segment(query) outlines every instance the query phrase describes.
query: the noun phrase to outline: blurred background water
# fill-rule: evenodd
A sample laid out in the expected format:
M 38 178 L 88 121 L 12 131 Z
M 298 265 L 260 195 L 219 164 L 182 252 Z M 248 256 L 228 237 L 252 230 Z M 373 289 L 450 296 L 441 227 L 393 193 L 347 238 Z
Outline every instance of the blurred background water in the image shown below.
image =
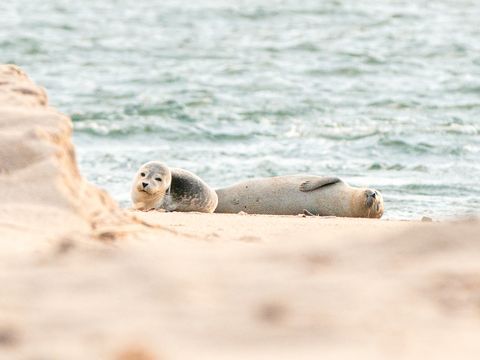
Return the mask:
M 112 0 L 108 1 L 30 0 L 12 0 L 0 3 L 0 62 L 19 64 L 39 83 L 47 88 L 52 105 L 73 117 L 75 141 L 81 172 L 93 183 L 105 189 L 124 206 L 130 206 L 129 194 L 132 177 L 141 163 L 154 159 L 195 172 L 216 188 L 247 178 L 299 173 L 339 175 L 353 185 L 375 187 L 384 193 L 387 218 L 418 218 L 424 215 L 440 218 L 480 213 L 480 2 L 473 0 L 400 0 L 366 1 L 344 0 L 198 0 L 191 2 L 176 0 Z

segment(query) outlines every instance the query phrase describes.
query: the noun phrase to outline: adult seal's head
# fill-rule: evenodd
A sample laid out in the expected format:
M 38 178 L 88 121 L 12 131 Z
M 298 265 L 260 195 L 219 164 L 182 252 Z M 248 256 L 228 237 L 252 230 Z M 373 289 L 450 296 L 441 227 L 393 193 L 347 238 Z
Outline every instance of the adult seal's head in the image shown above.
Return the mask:
M 135 175 L 131 195 L 134 206 L 135 209 L 148 210 L 156 208 L 161 205 L 165 196 L 171 185 L 172 177 L 171 171 L 166 164 L 156 161 L 151 161 L 142 165 Z
M 358 217 L 375 218 L 381 218 L 384 212 L 384 205 L 383 198 L 380 192 L 374 189 L 359 189 L 356 194 L 352 198 L 352 208 L 355 207 L 357 208 L 357 212 L 360 216 Z
M 152 209 L 170 211 L 177 211 L 214 212 L 218 202 L 217 194 L 204 181 L 194 174 L 186 170 L 177 168 L 170 168 L 166 165 L 157 161 L 151 161 L 141 166 L 135 176 L 131 193 L 134 209 L 147 211 Z

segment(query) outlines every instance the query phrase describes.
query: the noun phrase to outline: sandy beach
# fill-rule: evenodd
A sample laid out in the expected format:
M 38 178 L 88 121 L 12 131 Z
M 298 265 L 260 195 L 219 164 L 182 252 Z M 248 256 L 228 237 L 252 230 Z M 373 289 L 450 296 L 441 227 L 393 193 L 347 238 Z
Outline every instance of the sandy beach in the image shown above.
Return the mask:
M 142 212 L 121 209 L 107 193 L 86 182 L 79 172 L 71 139 L 72 127 L 70 118 L 49 106 L 45 90 L 34 84 L 22 70 L 14 66 L 1 65 L 0 70 L 0 354 L 0 359 L 112 359 L 116 360 L 185 359 L 377 359 L 477 359 L 480 355 L 480 221 L 471 219 L 437 222 L 285 216 Z

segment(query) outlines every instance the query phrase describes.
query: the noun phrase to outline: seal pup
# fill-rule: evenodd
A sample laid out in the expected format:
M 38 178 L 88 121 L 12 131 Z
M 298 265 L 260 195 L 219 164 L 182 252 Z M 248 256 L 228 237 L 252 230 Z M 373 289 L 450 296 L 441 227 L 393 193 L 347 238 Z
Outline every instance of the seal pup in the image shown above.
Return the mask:
M 379 218 L 383 215 L 384 207 L 382 195 L 374 189 L 352 187 L 337 177 L 328 177 L 305 175 L 292 175 L 248 180 L 223 188 L 217 189 L 218 205 L 215 212 L 220 213 L 237 213 L 241 211 L 253 214 L 294 215 L 305 213 L 323 216 L 354 217 Z
M 131 193 L 132 202 L 135 209 L 147 211 L 152 209 L 169 211 L 192 212 L 190 211 L 211 213 L 215 210 L 218 200 L 216 192 L 205 183 L 204 181 L 194 174 L 186 170 L 177 168 L 170 168 L 166 165 L 157 161 L 153 161 L 143 164 L 135 175 Z

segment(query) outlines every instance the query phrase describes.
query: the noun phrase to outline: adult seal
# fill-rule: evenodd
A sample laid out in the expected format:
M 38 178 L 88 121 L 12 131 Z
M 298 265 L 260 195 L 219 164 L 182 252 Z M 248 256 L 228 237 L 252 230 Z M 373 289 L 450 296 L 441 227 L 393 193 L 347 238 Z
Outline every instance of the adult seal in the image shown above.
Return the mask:
M 352 187 L 337 177 L 329 177 L 302 175 L 293 175 L 247 180 L 228 187 L 217 189 L 218 205 L 215 212 L 220 213 L 237 213 L 241 211 L 252 214 L 294 215 L 305 213 L 323 216 L 379 218 L 383 215 L 384 207 L 382 195 L 374 189 Z
M 131 193 L 132 202 L 135 209 L 147 211 L 152 210 L 176 211 L 185 212 L 202 212 L 211 213 L 215 210 L 218 200 L 216 192 L 205 183 L 204 181 L 194 174 L 186 170 L 177 168 L 170 168 L 166 165 L 157 161 L 151 161 L 141 166 L 135 176 Z

